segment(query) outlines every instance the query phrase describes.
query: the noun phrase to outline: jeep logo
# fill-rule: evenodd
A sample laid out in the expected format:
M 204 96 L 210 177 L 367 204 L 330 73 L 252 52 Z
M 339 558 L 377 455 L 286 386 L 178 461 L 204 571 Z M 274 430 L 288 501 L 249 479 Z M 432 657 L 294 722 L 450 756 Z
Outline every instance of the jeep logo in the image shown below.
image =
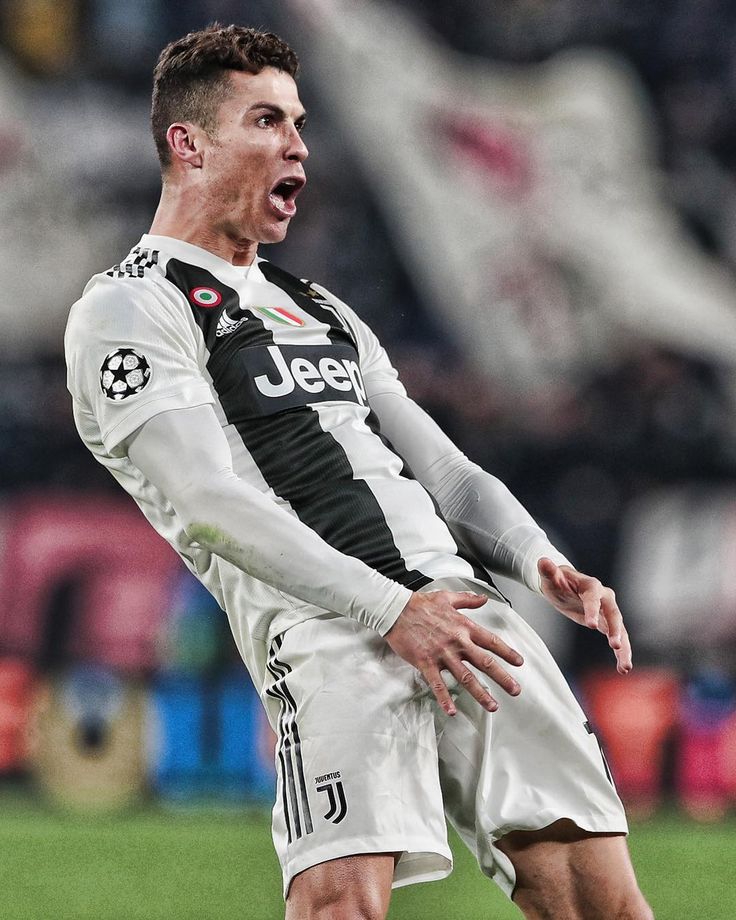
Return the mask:
M 356 356 L 354 349 L 337 346 L 288 346 L 289 351 L 296 350 L 302 353 L 288 360 L 279 346 L 272 345 L 267 347 L 273 366 L 266 372 L 254 377 L 253 381 L 258 391 L 267 398 L 278 399 L 299 391 L 317 396 L 317 400 L 303 399 L 303 403 L 349 398 L 344 394 L 351 393 L 360 405 L 365 406 L 367 402 L 364 386 L 357 361 L 350 357 L 342 357 L 343 351 Z M 310 353 L 315 356 L 311 361 L 304 353 Z M 324 351 L 332 352 L 325 356 Z M 320 352 L 319 358 L 315 352 Z

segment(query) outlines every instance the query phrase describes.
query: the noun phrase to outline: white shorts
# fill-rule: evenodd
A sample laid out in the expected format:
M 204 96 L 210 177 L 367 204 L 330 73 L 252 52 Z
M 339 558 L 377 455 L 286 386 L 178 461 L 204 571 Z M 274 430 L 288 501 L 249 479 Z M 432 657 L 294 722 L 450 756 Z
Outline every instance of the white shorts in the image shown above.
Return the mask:
M 345 617 L 328 615 L 300 623 L 275 638 L 270 647 L 267 679 L 261 695 L 278 738 L 276 757 L 278 785 L 273 815 L 273 839 L 283 871 L 284 897 L 295 874 L 321 862 L 353 854 L 390 852 L 401 854 L 394 873 L 394 887 L 448 876 L 453 866 L 447 839 L 446 817 L 477 858 L 481 869 L 511 897 L 516 877 L 509 859 L 493 844 L 511 830 L 538 830 L 561 818 L 571 818 L 579 827 L 592 832 L 627 833 L 626 819 L 596 737 L 546 646 L 532 628 L 490 589 L 474 580 L 442 579 L 425 588 L 489 593 L 491 598 L 482 608 L 465 612 L 520 652 L 526 661 L 520 668 L 510 668 L 523 688 L 515 699 L 498 690 L 499 709 L 490 715 L 463 691 L 456 696 L 457 715 L 451 719 L 440 709 L 419 673 L 393 653 L 380 635 Z

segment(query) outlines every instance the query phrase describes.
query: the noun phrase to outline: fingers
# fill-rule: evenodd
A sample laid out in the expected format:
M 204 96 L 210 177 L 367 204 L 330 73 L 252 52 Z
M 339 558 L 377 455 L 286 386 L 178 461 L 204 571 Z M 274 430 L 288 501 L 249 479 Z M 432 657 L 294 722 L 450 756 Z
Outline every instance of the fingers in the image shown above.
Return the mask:
M 596 628 L 607 636 L 609 646 L 613 651 L 616 659 L 618 673 L 625 674 L 633 669 L 631 644 L 624 623 L 622 614 L 616 600 L 614 592 L 609 588 L 601 587 L 597 602 L 596 623 Z M 586 614 L 586 626 L 588 624 Z
M 604 587 L 597 579 L 591 578 L 586 579 L 587 584 L 579 591 L 579 595 L 583 608 L 584 622 L 585 626 L 591 629 L 598 629 L 600 625 L 600 615 L 604 591 L 612 592 Z
M 547 557 L 542 557 L 538 562 L 538 571 L 543 578 L 554 580 L 557 573 L 560 571 L 558 566 L 553 561 Z
M 470 694 L 483 708 L 490 712 L 498 710 L 498 703 L 489 690 L 466 665 L 464 661 L 456 659 L 444 662 L 444 669 L 450 672 L 463 690 Z M 450 716 L 456 715 L 456 708 L 446 684 L 438 667 L 433 665 L 423 670 L 424 677 L 442 709 Z M 521 691 L 519 684 L 488 655 L 482 670 L 510 695 L 517 696 Z
M 521 691 L 521 687 L 514 677 L 510 674 L 489 654 L 474 650 L 467 653 L 467 661 L 484 674 L 511 696 L 517 696 Z M 463 686 L 466 684 L 452 671 Z M 520 660 L 521 656 L 514 652 Z
M 538 561 L 538 571 L 547 584 L 543 586 L 543 592 L 562 612 L 579 622 L 582 611 L 582 621 L 586 627 L 597 630 L 605 634 L 616 658 L 617 670 L 622 674 L 628 673 L 633 667 L 630 641 L 613 591 L 598 580 L 569 568 L 557 566 L 551 559 L 544 557 Z M 572 598 L 577 602 L 577 607 L 570 604 Z
M 456 715 L 456 708 L 439 670 L 436 666 L 430 666 L 422 671 L 424 677 L 429 687 L 442 709 L 450 716 Z
M 542 557 L 538 562 L 538 570 L 542 579 L 548 583 L 547 587 L 553 592 L 563 596 L 567 595 L 571 592 L 577 594 L 577 586 L 572 576 L 581 574 L 568 567 L 563 568 L 555 563 L 547 557 Z
M 481 595 L 471 592 L 447 592 L 449 603 L 456 609 L 478 608 L 484 605 L 489 598 L 485 595 Z
M 460 661 L 455 662 L 448 662 L 445 666 L 461 687 L 475 699 L 487 712 L 495 712 L 498 708 L 498 704 L 489 691 L 478 679 L 473 672 Z M 448 715 L 454 716 L 457 710 L 441 673 L 438 669 L 433 675 L 429 685 L 437 700 Z
M 605 632 L 608 637 L 609 645 L 614 652 L 617 663 L 618 673 L 625 674 L 632 670 L 632 652 L 629 637 L 623 621 L 623 617 L 615 599 L 614 592 L 609 590 L 608 594 L 604 595 L 601 604 L 601 618 L 605 624 Z
M 438 702 L 449 715 L 455 715 L 455 707 L 441 674 L 440 667 L 450 672 L 464 691 L 468 692 L 486 711 L 493 712 L 498 708 L 498 703 L 489 690 L 466 665 L 470 664 L 510 695 L 515 696 L 521 692 L 520 684 L 499 663 L 494 655 L 515 666 L 523 664 L 523 657 L 497 635 L 471 623 L 472 628 L 466 638 L 456 635 L 457 649 L 446 649 L 438 665 L 433 664 L 425 666 L 423 673 Z
M 621 640 L 621 644 L 620 648 L 614 648 L 614 652 L 617 662 L 617 669 L 620 674 L 627 674 L 632 670 L 633 666 L 631 645 L 629 639 L 626 629 L 624 628 Z
M 489 691 L 465 665 L 463 662 L 456 662 L 448 665 L 448 669 L 456 679 L 462 688 L 467 692 L 485 709 L 490 712 L 496 711 L 498 707 L 498 703 L 492 696 Z
M 522 665 L 524 660 L 520 653 L 511 647 L 497 635 L 476 624 L 471 625 L 475 628 L 471 629 L 470 638 L 476 647 L 490 651 L 510 664 L 517 666 Z M 486 668 L 473 660 L 477 667 L 485 672 Z M 487 656 L 490 661 L 494 661 L 491 656 Z
M 463 688 L 488 711 L 494 711 L 498 705 L 483 681 L 483 675 L 487 676 L 506 692 L 513 696 L 520 692 L 519 685 L 501 665 L 497 659 L 514 666 L 523 664 L 522 656 L 498 636 L 482 627 L 459 611 L 463 609 L 480 607 L 488 601 L 487 596 L 469 592 L 438 592 L 415 593 L 385 637 L 392 650 L 419 670 L 443 710 L 452 716 L 457 712 L 441 671 L 449 671 Z

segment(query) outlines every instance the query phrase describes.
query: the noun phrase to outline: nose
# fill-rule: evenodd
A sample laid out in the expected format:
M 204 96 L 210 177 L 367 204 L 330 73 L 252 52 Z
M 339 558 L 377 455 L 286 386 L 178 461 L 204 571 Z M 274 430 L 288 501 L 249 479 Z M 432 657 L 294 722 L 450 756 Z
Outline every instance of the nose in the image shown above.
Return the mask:
M 286 159 L 301 163 L 306 159 L 309 154 L 308 149 L 305 144 L 300 133 L 294 125 L 291 125 L 288 144 L 285 156 Z

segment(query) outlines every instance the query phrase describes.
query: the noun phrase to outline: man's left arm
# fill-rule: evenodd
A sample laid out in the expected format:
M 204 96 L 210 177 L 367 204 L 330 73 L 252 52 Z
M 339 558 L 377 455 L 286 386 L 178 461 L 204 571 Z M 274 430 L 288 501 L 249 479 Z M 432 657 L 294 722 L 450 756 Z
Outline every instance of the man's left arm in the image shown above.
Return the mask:
M 490 571 L 508 576 L 547 598 L 562 613 L 579 624 L 604 632 L 615 655 L 619 672 L 626 673 L 631 669 L 631 648 L 614 592 L 595 578 L 579 572 L 551 543 L 542 529 L 503 483 L 467 458 L 424 410 L 409 398 L 386 354 L 372 330 L 346 305 L 325 292 L 335 303 L 357 338 L 366 393 L 371 408 L 378 418 L 382 432 L 410 467 L 415 477 L 433 496 L 453 533 Z
M 429 416 L 412 400 L 396 392 L 370 393 L 370 403 L 380 422 L 382 432 L 406 461 L 417 479 L 433 496 L 452 531 L 482 564 L 494 572 L 512 578 L 538 593 L 542 592 L 542 579 L 537 565 L 540 558 L 547 557 L 558 566 L 571 566 L 569 560 L 551 544 L 546 534 L 503 482 L 468 459 Z
M 467 458 L 421 408 L 409 398 L 396 392 L 371 393 L 366 382 L 371 407 L 378 417 L 382 432 L 407 462 L 418 480 L 433 496 L 452 531 L 489 570 L 511 577 L 544 596 L 563 614 L 578 623 L 605 633 L 615 655 L 619 672 L 626 673 L 632 668 L 630 643 L 613 591 L 595 578 L 579 572 L 550 542 L 545 533 L 503 483 Z

